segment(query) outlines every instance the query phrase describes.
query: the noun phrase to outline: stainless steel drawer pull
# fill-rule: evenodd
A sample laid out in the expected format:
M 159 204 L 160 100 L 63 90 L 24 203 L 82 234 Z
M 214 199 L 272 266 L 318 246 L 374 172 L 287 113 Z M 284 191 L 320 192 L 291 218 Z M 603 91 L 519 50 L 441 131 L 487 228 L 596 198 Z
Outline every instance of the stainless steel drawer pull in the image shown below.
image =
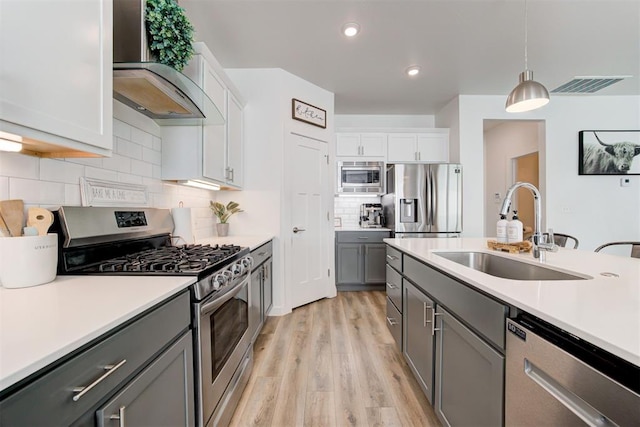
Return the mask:
M 111 415 L 110 418 L 112 420 L 118 420 L 118 426 L 121 427 L 125 427 L 125 406 L 121 406 L 118 411 L 118 415 Z
M 390 255 L 387 254 L 386 257 L 391 260 L 394 261 L 399 259 L 398 257 Z
M 256 253 L 258 254 L 256 255 L 261 257 L 265 255 L 266 253 L 266 251 L 261 251 L 263 252 Z
M 432 321 L 427 319 L 427 314 L 429 309 L 433 309 L 433 307 L 425 302 L 423 302 L 423 325 L 426 329 L 428 323 L 432 323 Z
M 107 365 L 103 367 L 108 372 L 106 372 L 92 383 L 85 387 L 77 387 L 72 390 L 75 394 L 72 399 L 73 401 L 77 401 L 92 389 L 126 363 L 126 359 L 124 359 L 116 365 Z
M 369 239 L 369 237 L 358 237 L 359 240 L 365 240 Z
M 442 330 L 441 328 L 437 328 L 435 327 L 436 321 L 436 316 L 439 316 L 443 314 L 441 313 L 437 313 L 436 314 L 435 309 L 432 308 L 432 313 L 431 322 L 432 330 L 431 335 L 434 336 L 436 331 L 440 331 Z
M 386 317 L 388 323 L 392 326 L 398 325 L 398 323 L 396 319 L 394 318 Z
M 386 283 L 386 284 L 389 288 L 394 289 L 398 289 L 398 286 L 394 284 L 387 282 Z

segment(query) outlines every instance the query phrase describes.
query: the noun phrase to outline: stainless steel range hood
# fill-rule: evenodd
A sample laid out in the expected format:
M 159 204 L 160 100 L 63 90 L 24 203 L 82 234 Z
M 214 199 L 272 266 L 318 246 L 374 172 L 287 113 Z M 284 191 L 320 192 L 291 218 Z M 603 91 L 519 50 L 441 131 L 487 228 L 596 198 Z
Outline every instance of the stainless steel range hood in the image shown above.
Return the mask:
M 114 98 L 143 114 L 153 119 L 160 125 L 203 125 L 223 124 L 224 120 L 218 109 L 202 89 L 186 76 L 171 67 L 153 61 L 148 48 L 144 17 L 146 0 L 113 0 L 113 84 Z

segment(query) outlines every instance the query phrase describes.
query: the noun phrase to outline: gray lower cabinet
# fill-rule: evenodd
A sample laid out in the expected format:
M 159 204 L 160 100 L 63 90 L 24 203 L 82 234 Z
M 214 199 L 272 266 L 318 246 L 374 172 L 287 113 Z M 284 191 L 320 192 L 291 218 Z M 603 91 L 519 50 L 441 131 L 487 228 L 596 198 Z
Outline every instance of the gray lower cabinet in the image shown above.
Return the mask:
M 361 290 L 384 289 L 385 283 L 385 268 L 386 246 L 382 239 L 389 237 L 389 231 L 337 231 L 336 236 L 336 282 L 338 290 Z
M 504 425 L 504 371 L 505 325 L 509 307 L 500 301 L 496 300 L 410 256 L 398 252 L 393 248 L 388 248 L 387 261 L 391 267 L 387 267 L 387 282 L 393 284 L 402 276 L 402 341 L 403 355 L 443 425 L 448 426 L 484 426 L 499 427 Z M 388 304 L 393 293 L 387 284 Z
M 191 319 L 189 293 L 185 292 L 152 309 L 127 325 L 106 334 L 75 355 L 43 371 L 33 380 L 19 387 L 0 401 L 0 426 L 44 426 L 59 425 L 94 426 L 103 422 L 97 420 L 96 415 L 99 411 L 107 411 L 104 416 L 109 418 L 107 425 L 157 425 L 194 426 L 194 393 L 193 362 L 190 323 Z M 155 413 L 145 415 L 146 409 L 152 408 L 165 416 L 157 418 Z M 111 416 L 129 417 L 126 424 Z
M 436 304 L 415 286 L 404 279 L 403 288 L 403 353 L 410 368 L 416 377 L 428 400 L 433 404 L 434 364 L 434 345 L 433 312 Z
M 253 266 L 251 278 L 251 294 L 249 316 L 249 331 L 252 337 L 252 342 L 254 342 L 261 329 L 272 306 L 273 300 L 272 257 L 273 250 L 271 240 L 255 249 L 251 253 L 253 260 Z
M 437 335 L 435 369 L 435 399 L 434 408 L 438 417 L 445 426 L 484 426 L 491 427 L 503 425 L 504 402 L 503 387 L 505 358 L 445 310 L 438 306 L 436 313 L 438 331 Z
M 120 392 L 96 412 L 97 427 L 116 426 L 193 426 L 195 414 L 193 398 L 193 380 L 192 357 L 193 345 L 190 331 L 159 357 Z

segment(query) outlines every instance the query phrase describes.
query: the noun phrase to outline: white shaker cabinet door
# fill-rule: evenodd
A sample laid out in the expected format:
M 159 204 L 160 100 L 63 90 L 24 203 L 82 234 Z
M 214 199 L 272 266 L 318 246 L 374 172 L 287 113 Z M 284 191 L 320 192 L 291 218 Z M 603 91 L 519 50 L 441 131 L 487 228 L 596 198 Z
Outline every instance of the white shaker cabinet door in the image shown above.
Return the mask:
M 108 0 L 50 0 L 44 1 L 0 0 L 0 129 L 69 148 L 104 154 L 112 148 L 112 2 Z M 99 148 L 92 151 L 91 146 Z
M 232 186 L 240 188 L 243 186 L 243 107 L 229 91 L 228 94 L 227 135 L 227 166 L 228 172 L 227 179 L 227 183 Z
M 226 174 L 225 168 L 226 164 L 226 125 L 203 125 L 202 170 L 203 176 L 224 183 Z M 227 120 L 226 97 L 226 89 L 223 83 L 212 68 L 199 56 L 202 66 L 202 80 L 203 88 L 208 97 L 212 100 L 225 120 Z
M 360 134 L 348 134 L 336 134 L 336 156 L 360 156 Z
M 449 158 L 449 146 L 448 133 L 435 133 L 431 134 L 417 134 L 417 144 L 418 160 L 424 162 L 448 162 Z
M 400 162 L 414 162 L 418 161 L 416 148 L 417 134 L 412 134 L 398 133 L 396 134 L 389 134 L 388 139 L 387 160 L 389 163 Z
M 386 153 L 386 134 L 373 133 L 369 134 L 368 133 L 364 133 L 360 135 L 361 155 L 367 157 L 385 157 Z

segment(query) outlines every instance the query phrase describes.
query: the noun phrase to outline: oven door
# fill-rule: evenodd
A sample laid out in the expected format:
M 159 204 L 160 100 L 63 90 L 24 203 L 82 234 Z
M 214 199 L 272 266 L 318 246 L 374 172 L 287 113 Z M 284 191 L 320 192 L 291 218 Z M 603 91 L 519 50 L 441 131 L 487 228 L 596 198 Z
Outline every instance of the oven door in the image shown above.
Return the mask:
M 197 304 L 199 315 L 198 323 L 200 382 L 201 393 L 200 404 L 203 426 L 207 422 L 220 402 L 231 379 L 250 343 L 250 337 L 248 332 L 249 314 L 249 291 L 250 275 L 248 271 L 242 278 L 235 279 L 240 282 L 222 296 L 216 296 Z

